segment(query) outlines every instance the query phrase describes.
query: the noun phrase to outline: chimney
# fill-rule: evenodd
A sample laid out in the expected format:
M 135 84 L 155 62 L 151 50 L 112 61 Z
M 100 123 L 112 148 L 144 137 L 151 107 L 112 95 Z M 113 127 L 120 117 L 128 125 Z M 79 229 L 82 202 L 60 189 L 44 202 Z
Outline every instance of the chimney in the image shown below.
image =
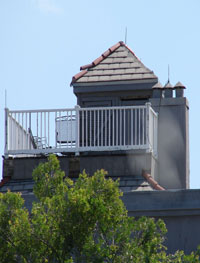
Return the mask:
M 165 97 L 166 98 L 172 98 L 173 96 L 173 87 L 169 81 L 168 81 L 164 87 Z
M 158 81 L 152 88 L 153 88 L 153 98 L 161 98 L 163 95 L 163 88 L 162 84 Z
M 183 97 L 184 96 L 184 92 L 185 86 L 180 82 L 176 82 L 178 83 L 174 86 L 174 90 L 176 91 L 176 97 Z

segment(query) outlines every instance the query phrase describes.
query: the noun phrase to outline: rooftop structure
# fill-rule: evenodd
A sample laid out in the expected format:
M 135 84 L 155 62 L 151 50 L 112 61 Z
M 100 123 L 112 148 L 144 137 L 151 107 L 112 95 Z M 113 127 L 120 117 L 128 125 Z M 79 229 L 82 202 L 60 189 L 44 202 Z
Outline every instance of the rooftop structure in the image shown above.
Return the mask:
M 169 82 L 163 87 L 154 73 L 143 64 L 129 47 L 120 41 L 105 52 L 91 63 L 80 68 L 80 72 L 72 77 L 71 85 L 77 98 L 77 107 L 70 109 L 56 109 L 12 111 L 8 109 L 5 110 L 5 159 L 18 158 L 38 157 L 52 153 L 68 156 L 79 156 L 79 172 L 85 169 L 92 173 L 99 168 L 105 168 L 113 177 L 142 177 L 143 171 L 147 173 L 165 189 L 183 189 L 189 187 L 188 113 L 188 102 L 183 96 L 183 86 L 179 81 L 174 88 Z M 123 163 L 116 169 L 112 165 L 119 156 L 118 164 Z M 93 154 L 95 156 L 93 169 L 89 164 Z M 176 97 L 173 97 L 173 89 L 176 89 Z M 169 166 L 171 170 L 170 178 L 168 174 Z M 84 160 L 84 165 L 80 163 Z
M 77 98 L 77 104 L 74 108 L 13 111 L 5 108 L 5 148 L 3 166 L 3 179 L 0 185 L 0 191 L 4 193 L 8 189 L 22 192 L 27 202 L 27 206 L 31 207 L 31 202 L 34 198 L 33 189 L 32 170 L 41 162 L 46 161 L 46 157 L 51 153 L 57 154 L 62 168 L 69 177 L 76 181 L 79 174 L 84 170 L 91 175 L 98 169 L 104 169 L 108 171 L 108 176 L 115 180 L 120 178 L 120 188 L 124 193 L 123 199 L 130 215 L 136 216 L 145 215 L 149 216 L 162 217 L 168 225 L 169 234 L 167 243 L 171 253 L 176 249 L 184 249 L 188 252 L 195 249 L 194 245 L 200 243 L 200 238 L 194 238 L 189 244 L 186 237 L 196 232 L 196 227 L 200 218 L 199 192 L 188 190 L 189 186 L 189 127 L 188 123 L 189 105 L 187 100 L 184 96 L 184 85 L 179 82 L 174 86 L 168 83 L 164 86 L 160 83 L 157 76 L 140 61 L 127 45 L 120 41 L 105 52 L 91 63 L 80 68 L 80 72 L 72 77 L 71 85 L 74 93 Z M 178 231 L 176 236 L 174 230 Z

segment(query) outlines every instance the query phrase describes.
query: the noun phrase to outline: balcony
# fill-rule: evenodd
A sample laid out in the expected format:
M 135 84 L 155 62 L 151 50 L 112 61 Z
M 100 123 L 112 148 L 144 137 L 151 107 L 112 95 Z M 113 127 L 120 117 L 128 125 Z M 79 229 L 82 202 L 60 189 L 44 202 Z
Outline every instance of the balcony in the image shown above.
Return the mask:
M 152 109 L 149 102 L 145 106 L 112 107 L 86 108 L 77 107 L 70 109 L 29 110 L 13 111 L 5 108 L 5 156 L 32 155 L 36 155 L 54 153 L 73 153 L 78 154 L 82 152 L 96 151 L 138 150 L 142 149 L 157 155 L 157 121 L 158 117 L 156 112 Z

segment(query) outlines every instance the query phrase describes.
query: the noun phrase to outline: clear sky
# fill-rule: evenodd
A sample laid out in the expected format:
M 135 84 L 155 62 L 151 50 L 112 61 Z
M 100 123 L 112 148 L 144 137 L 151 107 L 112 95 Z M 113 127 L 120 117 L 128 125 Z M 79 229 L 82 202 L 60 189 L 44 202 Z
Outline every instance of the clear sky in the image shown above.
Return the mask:
M 163 85 L 167 82 L 168 74 L 168 63 L 170 67 L 170 81 L 174 86 L 179 80 L 187 87 L 185 94 L 190 104 L 190 175 L 191 188 L 200 188 L 200 175 L 199 171 L 200 157 L 200 89 L 199 85 L 200 69 L 200 0 L 194 0 L 106 0 L 97 1 L 93 0 L 72 0 L 0 0 L 0 139 L 0 152 L 3 156 L 4 140 L 4 93 L 7 89 L 7 106 L 12 110 L 18 109 L 65 108 L 73 107 L 77 102 L 70 86 L 72 76 L 79 72 L 80 66 L 88 64 L 117 42 L 125 39 L 125 28 L 128 28 L 127 44 L 148 68 L 152 69 Z

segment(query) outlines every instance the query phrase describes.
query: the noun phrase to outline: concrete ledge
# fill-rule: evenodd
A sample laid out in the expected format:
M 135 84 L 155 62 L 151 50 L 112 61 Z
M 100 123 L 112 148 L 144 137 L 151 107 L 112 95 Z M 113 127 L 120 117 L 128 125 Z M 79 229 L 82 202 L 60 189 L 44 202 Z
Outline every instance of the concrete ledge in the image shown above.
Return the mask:
M 186 97 L 175 97 L 171 98 L 161 98 L 163 99 L 157 98 L 152 98 L 148 101 L 152 104 L 153 107 L 168 106 L 174 106 L 183 105 L 189 107 L 189 103 Z
M 200 214 L 200 190 L 192 189 L 190 190 L 176 190 L 160 191 L 132 192 L 124 193 L 123 200 L 126 205 L 128 211 L 133 215 L 138 213 L 141 215 L 146 215 L 152 212 L 154 215 L 162 213 L 163 215 L 167 215 L 170 211 L 174 213 L 174 215 L 179 215 L 180 211 L 183 215 L 183 211 L 187 211 L 186 215 L 189 212 Z
M 122 200 L 123 200 L 130 216 L 138 217 L 143 216 L 148 216 L 163 219 L 166 224 L 168 231 L 166 237 L 165 244 L 168 249 L 168 253 L 175 253 L 176 250 L 184 250 L 185 253 L 188 254 L 197 249 L 197 246 L 200 245 L 200 189 L 195 190 L 182 190 L 160 191 L 132 192 L 124 193 Z

